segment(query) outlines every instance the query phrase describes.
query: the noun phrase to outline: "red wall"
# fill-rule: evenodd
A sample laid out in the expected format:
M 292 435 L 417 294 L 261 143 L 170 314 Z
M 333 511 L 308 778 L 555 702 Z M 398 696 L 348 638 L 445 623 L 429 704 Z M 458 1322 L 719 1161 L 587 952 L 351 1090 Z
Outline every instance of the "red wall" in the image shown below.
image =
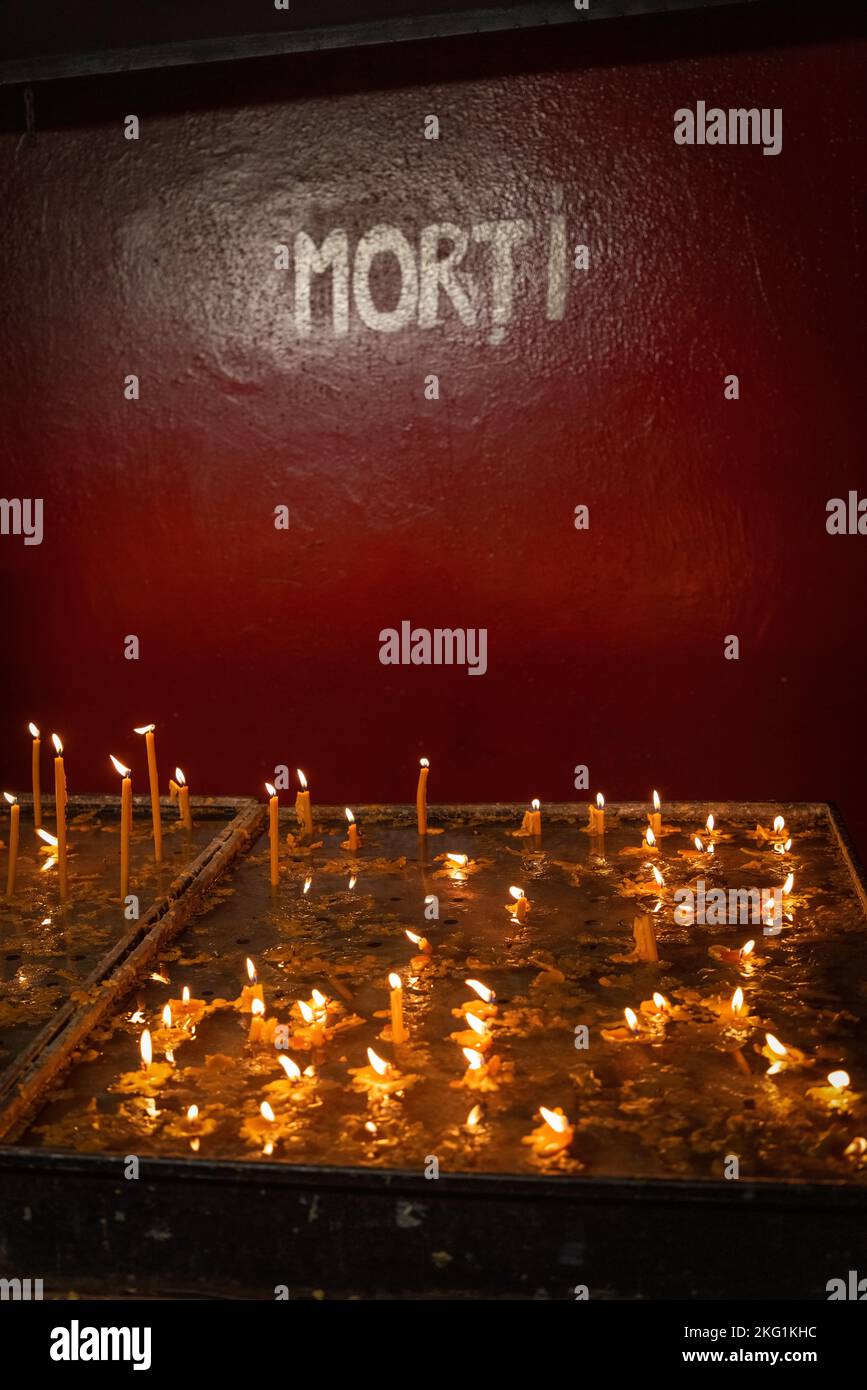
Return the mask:
M 275 763 L 304 766 L 320 801 L 410 800 L 419 753 L 432 759 L 431 799 L 569 798 L 578 762 L 610 798 L 640 796 L 655 785 L 673 798 L 833 798 L 867 838 L 863 762 L 865 538 L 827 536 L 824 503 L 858 485 L 863 388 L 863 42 L 837 40 L 708 52 L 727 36 L 721 16 L 670 51 L 672 29 L 618 26 L 435 44 L 37 88 L 35 138 L 20 139 L 20 93 L 6 99 L 0 154 L 6 284 L 0 330 L 2 494 L 45 498 L 45 541 L 37 548 L 0 536 L 6 606 L 0 764 L 4 786 L 27 787 L 29 718 L 64 735 L 71 790 L 115 787 L 107 752 L 142 758 L 130 725 L 157 720 L 164 778 L 179 760 L 197 791 L 255 793 Z M 274 243 L 345 227 L 351 244 L 378 222 L 400 227 L 415 244 L 425 224 L 527 217 L 537 230 L 517 275 L 515 316 L 501 344 L 491 344 L 488 323 L 465 327 L 444 300 L 440 326 L 378 334 L 353 315 L 343 338 L 321 323 L 306 340 L 294 329 L 292 273 L 273 269 Z M 783 108 L 783 153 L 765 158 L 757 147 L 676 147 L 673 110 L 697 102 Z M 380 665 L 378 632 L 406 618 L 423 627 L 487 627 L 489 672 Z M 593 268 L 572 276 L 564 321 L 544 319 L 547 228 L 559 185 L 570 239 L 590 243 Z M 141 376 L 141 401 L 123 401 L 125 373 Z M 440 116 L 440 142 L 421 138 L 425 114 Z M 137 144 L 121 135 L 129 111 L 143 120 Z M 723 399 L 723 376 L 740 375 L 741 400 Z M 123 659 L 123 636 L 139 634 L 141 660 Z M 576 504 L 590 505 L 590 532 L 573 529 Z M 424 400 L 423 379 L 439 373 L 441 400 Z M 741 660 L 723 660 L 723 639 L 738 634 Z M 287 503 L 292 527 L 275 531 L 272 509 Z M 472 265 L 488 300 L 484 247 Z M 382 260 L 379 295 L 395 290 Z

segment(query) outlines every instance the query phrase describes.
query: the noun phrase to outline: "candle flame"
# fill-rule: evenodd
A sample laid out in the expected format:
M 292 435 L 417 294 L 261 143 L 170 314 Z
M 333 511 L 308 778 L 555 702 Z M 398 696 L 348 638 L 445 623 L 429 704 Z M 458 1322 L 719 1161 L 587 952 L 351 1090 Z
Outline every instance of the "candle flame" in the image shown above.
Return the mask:
M 113 755 L 109 755 L 112 763 L 116 771 L 124 778 L 129 777 L 131 770 L 122 763 Z
M 271 783 L 267 782 L 265 784 L 266 790 L 270 798 L 274 798 L 277 794 L 276 789 Z
M 357 878 L 354 874 L 348 881 L 347 887 L 349 891 L 353 890 L 357 882 Z
M 190 990 L 189 986 L 184 986 L 182 993 L 182 1002 L 189 1003 L 191 997 Z
M 42 828 L 37 829 L 38 836 L 47 844 L 52 847 L 57 847 L 58 843 L 58 839 Z
M 145 1029 L 142 1033 L 140 1041 L 140 1050 L 142 1062 L 146 1068 L 152 1064 L 153 1052 L 151 1035 L 149 1030 Z
M 318 990 L 315 987 L 311 992 L 311 998 L 316 1007 L 320 1009 L 325 1008 L 327 1004 L 327 997 Z
M 303 1000 L 297 1000 L 299 1011 L 307 1024 L 311 1024 L 314 1020 L 314 1010 Z
M 765 1036 L 767 1044 L 770 1050 L 778 1056 L 782 1057 L 787 1055 L 787 1049 L 772 1033 L 766 1033 Z
M 53 855 L 47 859 L 41 867 L 40 873 L 45 873 L 55 866 L 58 861 L 56 856 Z
M 477 1104 L 472 1108 L 467 1117 L 466 1124 L 467 1128 L 473 1129 L 477 1127 L 481 1118 L 481 1107 Z
M 9 804 L 11 806 L 15 804 L 17 800 L 17 796 L 8 792 L 4 792 L 3 794 L 6 800 Z
M 465 980 L 466 985 L 474 991 L 484 1002 L 489 1003 L 496 997 L 494 991 L 489 988 L 479 981 L 472 979 Z
M 531 802 L 531 809 L 535 812 L 540 810 L 541 803 L 539 799 L 533 799 Z
M 669 1008 L 669 1004 L 665 996 L 658 992 L 654 992 L 652 998 L 659 1012 L 664 1012 Z
M 703 843 L 697 835 L 694 839 L 694 843 L 695 847 L 698 852 L 704 852 L 704 848 Z
M 781 814 L 774 818 L 773 827 L 774 832 L 779 833 L 785 828 L 785 820 Z
M 463 867 L 468 863 L 468 856 L 465 854 L 447 853 L 446 858 L 458 866 Z
M 256 984 L 258 979 L 255 965 L 251 958 L 247 957 L 246 960 L 246 968 L 249 980 L 252 984 Z
M 656 839 L 655 835 L 652 829 L 648 827 L 645 837 L 645 842 L 648 847 L 652 847 L 655 845 Z
M 835 1089 L 842 1090 L 849 1086 L 850 1080 L 849 1074 L 844 1070 L 837 1070 L 828 1074 L 827 1080 Z
M 425 756 L 420 759 L 420 767 L 424 768 L 428 768 L 430 766 L 429 761 Z
M 274 1112 L 271 1106 L 267 1101 L 263 1101 L 259 1108 L 262 1118 L 270 1122 L 274 1122 L 275 1118 Z
M 481 1069 L 484 1064 L 484 1058 L 482 1054 L 476 1050 L 463 1046 L 462 1051 L 469 1064 L 469 1069 L 475 1071 Z
M 193 1121 L 198 1118 L 199 1112 L 199 1107 L 195 1103 L 189 1106 L 187 1113 L 187 1121 Z
M 391 972 L 388 977 L 390 986 L 392 990 L 402 990 L 402 982 L 400 977 L 396 972 Z
M 349 808 L 345 808 L 345 815 L 347 820 L 350 824 L 354 822 L 355 818 L 353 812 Z
M 299 782 L 301 786 L 302 790 L 306 790 L 308 785 L 307 779 L 304 773 L 300 769 L 296 769 Z
M 147 725 L 134 728 L 134 732 L 140 735 L 145 735 L 155 730 L 155 724 L 152 723 Z
M 295 1061 L 290 1058 L 281 1055 L 278 1060 L 286 1075 L 291 1080 L 298 1080 L 301 1076 L 301 1070 Z
M 790 873 L 787 877 L 783 885 L 783 894 L 786 895 L 790 894 L 794 883 L 794 874 Z
M 162 1012 L 162 1021 L 164 1026 L 171 1029 L 172 1021 L 172 1017 L 170 1005 L 167 1002 Z
M 40 738 L 40 731 L 38 727 L 31 721 L 28 726 L 30 733 L 34 739 Z
M 264 1015 L 265 1011 L 265 1005 L 262 999 L 257 997 L 252 1000 L 251 1005 L 251 1015 L 258 1016 Z
M 659 887 L 664 887 L 664 879 L 661 873 L 657 867 L 654 865 L 651 867 L 654 878 Z
M 186 785 L 186 780 L 183 771 L 178 767 L 175 768 L 175 781 L 181 786 Z
M 734 991 L 731 1002 L 731 1010 L 733 1014 L 740 1014 L 744 1006 L 744 996 L 743 989 L 739 986 Z
M 628 1005 L 624 1010 L 624 1013 L 628 1027 L 633 1031 L 637 1031 L 638 1026 L 638 1022 L 636 1014 Z
M 479 1035 L 484 1035 L 487 1031 L 485 1023 L 472 1013 L 466 1013 L 465 1018 L 474 1032 Z
M 63 745 L 59 736 L 54 732 L 51 737 L 56 752 L 58 756 L 62 756 L 63 752 Z
M 522 888 L 517 886 L 511 886 L 509 889 L 509 893 L 514 899 L 519 900 L 525 896 Z
M 408 929 L 405 929 L 405 934 L 412 944 L 416 945 L 420 944 L 421 937 Z
M 384 1075 L 390 1070 L 390 1066 L 388 1062 L 378 1056 L 372 1048 L 368 1047 L 367 1054 L 371 1067 L 380 1075 Z
M 655 789 L 652 794 L 652 799 L 655 812 L 659 812 L 660 808 L 660 800 L 658 792 Z
M 714 829 L 715 823 L 715 819 L 713 813 L 710 813 L 707 818 L 706 823 L 706 829 L 708 833 L 712 833 Z
M 604 797 L 602 793 L 597 793 L 596 797 L 596 801 L 597 807 L 600 810 L 604 809 L 605 801 Z
M 741 957 L 746 956 L 752 953 L 755 947 L 755 941 L 751 939 L 744 944 L 739 953 Z
M 544 1107 L 540 1107 L 539 1112 L 546 1124 L 558 1134 L 564 1133 L 568 1125 L 568 1120 L 566 1116 L 552 1111 Z
M 305 881 L 302 890 L 302 894 L 307 894 L 313 882 L 313 877 L 308 874 L 305 879 Z

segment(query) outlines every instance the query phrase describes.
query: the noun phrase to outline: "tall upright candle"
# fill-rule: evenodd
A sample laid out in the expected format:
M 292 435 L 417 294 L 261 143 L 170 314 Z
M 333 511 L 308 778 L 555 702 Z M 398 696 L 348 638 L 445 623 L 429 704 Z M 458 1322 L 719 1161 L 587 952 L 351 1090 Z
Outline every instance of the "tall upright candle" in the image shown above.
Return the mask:
M 12 896 L 15 888 L 16 869 L 19 837 L 20 807 L 15 796 L 5 791 L 4 796 L 10 807 L 9 853 L 6 890 L 7 896 Z
M 303 834 L 312 837 L 313 831 L 312 809 L 307 780 L 304 772 L 297 768 L 297 775 L 300 784 L 300 788 L 296 796 L 295 809 Z
M 342 844 L 352 852 L 357 852 L 360 846 L 360 842 L 357 824 L 353 813 L 349 808 L 345 808 L 345 813 L 348 823 L 348 840 Z
M 131 770 L 110 754 L 110 759 L 116 770 L 122 776 L 121 791 L 120 861 L 120 899 L 123 903 L 128 895 L 129 887 L 130 844 L 132 820 Z
M 275 787 L 271 784 L 266 782 L 265 786 L 269 796 L 269 829 L 270 851 L 270 881 L 272 886 L 276 886 L 279 881 L 279 857 L 278 798 Z
M 604 835 L 605 830 L 604 811 L 604 797 L 601 793 L 597 793 L 596 800 L 596 806 L 588 805 L 589 825 L 589 830 L 592 835 Z
M 405 1042 L 407 1037 L 403 1019 L 403 1003 L 402 982 L 400 976 L 393 971 L 389 976 L 392 1043 L 397 1044 Z
M 29 722 L 29 731 L 33 739 L 32 750 L 32 783 L 33 805 L 34 828 L 38 829 L 42 823 L 40 771 L 41 738 L 39 729 L 34 723 Z
M 652 794 L 653 805 L 654 809 L 652 813 L 648 813 L 647 820 L 654 835 L 657 839 L 661 835 L 662 827 L 662 821 L 660 807 L 660 800 L 658 792 L 655 789 Z
M 427 784 L 429 772 L 429 759 L 421 758 L 416 800 L 417 810 L 417 824 L 419 836 L 425 836 L 427 832 Z
M 157 863 L 162 862 L 162 839 L 158 776 L 155 749 L 155 724 L 135 728 L 134 732 L 145 736 L 148 767 L 149 782 L 153 827 L 154 849 L 154 856 Z
M 176 768 L 176 779 L 178 790 L 179 816 L 185 829 L 192 829 L 192 822 L 190 809 L 189 790 L 184 774 L 180 768 Z
M 68 882 L 67 869 L 67 836 L 66 813 L 67 794 L 62 742 L 55 732 L 51 737 L 56 753 L 54 766 L 55 770 L 55 797 L 59 884 L 61 901 L 66 899 Z

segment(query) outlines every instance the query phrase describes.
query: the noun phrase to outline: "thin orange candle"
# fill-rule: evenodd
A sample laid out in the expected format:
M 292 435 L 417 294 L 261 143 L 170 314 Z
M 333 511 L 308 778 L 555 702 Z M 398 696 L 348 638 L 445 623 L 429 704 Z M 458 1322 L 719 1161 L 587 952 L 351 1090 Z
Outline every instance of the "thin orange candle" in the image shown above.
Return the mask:
M 179 817 L 185 829 L 192 829 L 189 795 L 189 789 L 183 771 L 178 766 L 175 775 L 178 791 Z
M 346 848 L 351 852 L 357 852 L 360 847 L 360 840 L 357 826 L 353 812 L 349 808 L 345 808 L 345 813 L 348 823 L 348 839 L 344 842 L 342 847 Z
M 297 768 L 297 775 L 300 784 L 300 788 L 296 796 L 295 806 L 296 812 L 303 834 L 312 837 L 313 831 L 313 824 L 311 802 L 307 779 L 303 771 Z
M 400 1044 L 406 1041 L 407 1035 L 404 1024 L 403 1013 L 403 992 L 401 978 L 396 972 L 389 973 L 391 1024 L 392 1040 L 393 1044 Z
M 120 899 L 123 903 L 128 895 L 129 885 L 130 843 L 131 838 L 132 810 L 131 770 L 110 754 L 110 759 L 115 769 L 122 776 L 121 794 L 120 859 Z
M 658 792 L 655 789 L 652 794 L 653 812 L 647 815 L 648 822 L 655 838 L 659 838 L 662 831 L 662 820 L 660 806 L 661 804 Z
M 279 881 L 279 809 L 276 789 L 272 784 L 265 782 L 266 790 L 269 796 L 269 831 L 270 853 L 270 884 L 275 887 Z
M 16 869 L 19 837 L 20 807 L 15 796 L 5 791 L 4 796 L 10 807 L 9 853 L 6 890 L 7 896 L 12 896 L 15 888 Z
M 145 736 L 153 827 L 154 849 L 154 856 L 157 863 L 162 862 L 162 838 L 158 775 L 155 750 L 155 724 L 134 728 L 135 733 Z
M 38 829 L 42 823 L 40 771 L 41 738 L 39 728 L 31 721 L 28 727 L 33 740 L 32 749 L 32 783 L 34 828 Z
M 55 748 L 55 794 L 59 884 L 61 901 L 67 899 L 67 836 L 66 813 L 67 794 L 62 742 L 55 732 L 51 737 Z
M 420 769 L 417 790 L 416 804 L 417 808 L 417 824 L 419 836 L 425 836 L 427 832 L 427 784 L 429 772 L 429 759 L 422 757 L 419 765 Z
M 596 800 L 596 807 L 588 806 L 589 828 L 590 835 L 604 835 L 605 830 L 604 815 L 604 808 L 605 802 L 604 797 L 601 793 L 597 793 Z

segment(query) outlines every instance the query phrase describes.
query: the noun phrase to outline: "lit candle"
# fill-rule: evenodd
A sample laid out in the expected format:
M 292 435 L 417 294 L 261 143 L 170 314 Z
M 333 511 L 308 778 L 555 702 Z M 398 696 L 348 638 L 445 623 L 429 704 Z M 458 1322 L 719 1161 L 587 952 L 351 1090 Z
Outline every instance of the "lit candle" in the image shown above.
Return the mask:
M 400 977 L 396 972 L 389 973 L 391 1022 L 392 1042 L 397 1045 L 406 1041 L 407 1035 L 404 1025 L 403 1014 L 403 991 Z
M 510 912 L 519 923 L 523 923 L 530 910 L 530 904 L 524 893 L 522 888 L 515 886 L 511 886 L 509 890 L 510 894 L 515 901 L 514 904 L 505 904 L 506 910 Z
M 369 1067 L 350 1069 L 350 1074 L 353 1078 L 353 1087 L 357 1090 L 367 1090 L 376 1096 L 406 1089 L 419 1079 L 415 1076 L 402 1074 L 397 1068 L 378 1056 L 372 1048 L 367 1048 Z
M 251 1022 L 248 1034 L 248 1042 L 252 1044 L 271 1045 L 273 1041 L 277 1026 L 277 1018 L 265 1020 L 264 1016 L 265 1012 L 265 1003 L 260 999 L 253 999 L 251 1006 Z
M 832 1109 L 845 1112 L 849 1110 L 851 1103 L 862 1098 L 858 1095 L 847 1091 L 850 1085 L 850 1076 L 844 1069 L 833 1071 L 827 1075 L 828 1086 L 822 1086 L 812 1087 L 807 1090 L 807 1096 L 812 1099 L 826 1103 Z
M 34 723 L 29 722 L 29 730 L 33 740 L 32 749 L 32 784 L 34 828 L 39 828 L 42 823 L 40 773 L 40 758 L 41 742 L 40 731 Z
M 7 896 L 12 896 L 15 888 L 16 869 L 19 838 L 20 806 L 17 802 L 17 797 L 5 791 L 4 796 L 10 807 L 9 853 L 6 890 Z
M 131 770 L 110 754 L 110 759 L 116 770 L 122 777 L 121 792 L 120 857 L 120 899 L 123 903 L 128 895 L 129 887 L 130 839 L 131 839 L 132 811 Z
M 185 829 L 192 829 L 192 822 L 190 809 L 189 790 L 183 771 L 178 767 L 175 774 L 177 786 L 179 809 L 179 817 Z
M 660 799 L 657 791 L 655 789 L 652 794 L 652 798 L 654 810 L 647 817 L 650 827 L 656 839 L 660 836 L 662 828 L 662 822 L 660 808 Z
M 415 946 L 421 954 L 414 956 L 411 961 L 412 967 L 417 970 L 424 967 L 430 963 L 430 957 L 432 953 L 432 946 L 428 939 L 422 936 L 416 934 L 409 929 L 405 929 L 405 934 L 409 941 Z
M 55 749 L 55 793 L 59 883 L 61 901 L 67 898 L 67 842 L 66 809 L 67 796 L 65 772 L 63 757 L 63 744 L 56 733 L 51 736 Z
M 246 958 L 246 970 L 250 984 L 243 986 L 241 994 L 234 1006 L 242 1012 L 252 1012 L 252 1002 L 258 999 L 264 1003 L 264 994 L 262 985 L 258 981 L 257 970 L 251 958 Z
M 349 808 L 345 808 L 345 813 L 348 823 L 348 839 L 342 843 L 342 847 L 352 852 L 357 852 L 360 846 L 360 841 L 357 826 L 353 812 Z
M 597 793 L 596 800 L 596 806 L 588 805 L 588 811 L 589 823 L 588 827 L 591 835 L 604 835 L 605 828 L 604 821 L 604 797 L 601 793 Z
M 541 1156 L 549 1156 L 560 1152 L 569 1147 L 573 1141 L 574 1129 L 560 1107 L 553 1111 L 540 1106 L 539 1113 L 544 1123 L 522 1139 L 523 1143 L 531 1146 L 535 1154 Z
M 275 887 L 279 881 L 279 828 L 278 821 L 279 817 L 278 798 L 275 788 L 272 784 L 265 782 L 266 790 L 269 796 L 269 830 L 270 852 L 270 884 Z
M 531 817 L 528 828 L 531 835 L 537 837 L 541 837 L 541 804 L 539 799 L 533 799 L 531 802 L 530 817 Z
M 300 788 L 296 796 L 295 809 L 303 834 L 312 837 L 313 831 L 313 823 L 311 803 L 307 780 L 304 772 L 297 768 L 297 775 L 300 784 Z
M 429 760 L 421 757 L 416 799 L 417 813 L 417 824 L 419 836 L 425 836 L 427 832 L 427 784 L 429 772 Z
M 157 863 L 162 862 L 162 839 L 158 776 L 155 749 L 155 724 L 134 728 L 135 733 L 145 736 L 153 827 L 154 849 L 154 856 Z

